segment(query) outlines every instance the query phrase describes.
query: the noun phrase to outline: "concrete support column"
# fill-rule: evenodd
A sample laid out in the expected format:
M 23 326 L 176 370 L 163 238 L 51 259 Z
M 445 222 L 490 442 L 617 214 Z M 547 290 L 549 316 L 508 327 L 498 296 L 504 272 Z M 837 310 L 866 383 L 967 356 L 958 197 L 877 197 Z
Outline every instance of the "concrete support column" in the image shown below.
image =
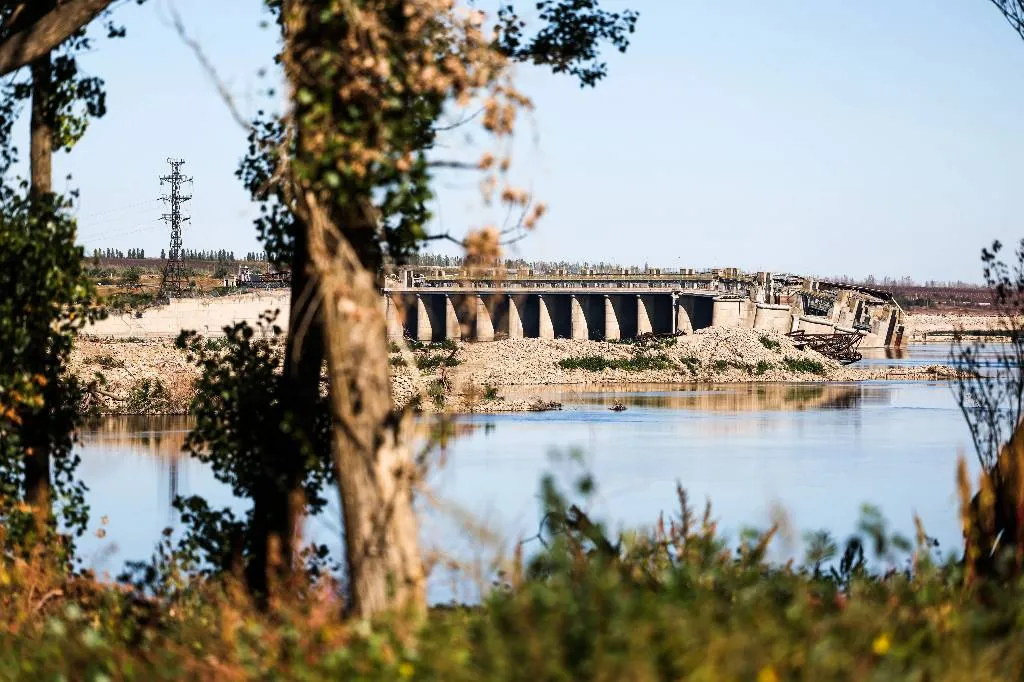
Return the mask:
M 417 306 L 416 325 L 416 339 L 423 342 L 428 342 L 432 341 L 433 333 L 426 305 L 421 295 L 416 295 Z
M 513 339 L 523 338 L 524 334 L 522 321 L 518 306 L 514 298 L 511 296 L 508 297 L 508 338 Z
M 615 310 L 609 295 L 604 295 L 605 328 L 604 340 L 619 340 L 621 336 L 620 328 Z
M 482 296 L 477 295 L 476 300 L 475 331 L 476 340 L 481 341 L 494 341 L 494 330 L 493 325 L 489 311 Z
M 539 320 L 538 329 L 538 337 L 542 339 L 554 339 L 554 330 L 547 304 L 543 295 L 538 295 Z
M 643 298 L 639 295 L 637 295 L 637 335 L 648 333 L 653 331 L 648 310 Z
M 674 299 L 674 307 L 675 311 L 674 318 L 674 333 L 679 333 L 687 335 L 693 334 L 692 322 L 686 308 L 676 299 Z
M 573 295 L 570 298 L 570 306 L 571 338 L 575 340 L 585 340 L 589 338 L 589 333 L 585 315 L 577 296 Z
M 457 340 L 461 338 L 461 330 L 455 309 L 453 300 L 449 295 L 445 295 L 445 338 L 450 339 Z
M 404 335 L 402 321 L 400 318 L 399 309 L 396 298 L 389 294 L 385 296 L 385 315 L 387 332 L 387 336 L 390 341 L 401 341 Z

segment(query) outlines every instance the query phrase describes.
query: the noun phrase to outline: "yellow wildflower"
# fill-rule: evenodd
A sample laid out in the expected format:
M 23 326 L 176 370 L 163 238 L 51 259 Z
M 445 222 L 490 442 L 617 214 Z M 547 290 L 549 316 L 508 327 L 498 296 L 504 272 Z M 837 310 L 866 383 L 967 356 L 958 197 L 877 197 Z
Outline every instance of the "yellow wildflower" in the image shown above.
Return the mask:
M 779 679 L 777 674 L 771 666 L 764 666 L 759 672 L 757 678 L 757 682 L 778 682 Z
M 889 650 L 891 646 L 891 642 L 889 636 L 884 633 L 875 638 L 872 645 L 872 649 L 875 654 L 879 656 L 885 655 Z
M 398 672 L 402 679 L 407 679 L 411 678 L 414 672 L 414 666 L 408 662 L 404 662 L 399 665 Z

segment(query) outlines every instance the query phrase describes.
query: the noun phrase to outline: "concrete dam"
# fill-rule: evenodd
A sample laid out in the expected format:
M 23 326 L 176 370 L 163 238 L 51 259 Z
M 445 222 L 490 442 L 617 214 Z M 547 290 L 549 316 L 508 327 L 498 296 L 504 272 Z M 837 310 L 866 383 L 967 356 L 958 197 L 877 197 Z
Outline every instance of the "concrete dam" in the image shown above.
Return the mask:
M 601 340 L 631 339 L 644 334 L 688 334 L 707 327 L 740 327 L 785 333 L 801 330 L 808 334 L 861 333 L 863 347 L 881 347 L 901 344 L 904 312 L 885 292 L 771 274 L 664 272 L 568 275 L 564 273 L 526 274 L 514 277 L 462 272 L 427 271 L 409 268 L 387 278 L 382 294 L 390 339 L 411 338 L 426 342 L 450 339 L 489 341 L 499 338 L 559 338 Z

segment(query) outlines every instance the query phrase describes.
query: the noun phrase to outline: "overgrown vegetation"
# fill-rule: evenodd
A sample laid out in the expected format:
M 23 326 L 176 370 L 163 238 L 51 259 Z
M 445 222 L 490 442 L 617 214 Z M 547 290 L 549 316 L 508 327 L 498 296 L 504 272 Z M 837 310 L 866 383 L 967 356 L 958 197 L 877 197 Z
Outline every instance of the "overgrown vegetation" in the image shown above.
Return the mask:
M 766 349 L 778 351 L 781 347 L 781 343 L 777 340 L 771 338 L 767 336 L 760 336 L 760 342 Z
M 149 292 L 117 292 L 103 299 L 103 302 L 107 310 L 114 313 L 119 313 L 137 311 L 142 311 L 156 303 L 156 294 Z
M 439 378 L 430 381 L 427 386 L 427 394 L 437 408 L 441 408 L 445 405 L 446 399 L 447 388 L 443 379 Z
M 606 369 L 617 369 L 627 371 L 664 370 L 676 367 L 667 354 L 646 354 L 638 353 L 626 358 L 609 358 L 597 355 L 576 356 L 559 360 L 557 364 L 560 368 L 567 370 L 577 369 L 596 372 Z
M 811 358 L 784 358 L 783 362 L 787 369 L 793 372 L 804 373 L 809 373 L 823 376 L 826 372 L 824 365 L 820 362 Z
M 418 356 L 415 361 L 418 369 L 425 371 L 431 371 L 443 367 L 454 367 L 460 365 L 461 361 L 455 358 L 454 354 L 437 353 L 435 354 L 427 354 Z
M 700 366 L 700 361 L 696 357 L 690 356 L 679 358 L 679 362 L 691 372 L 691 374 L 696 374 Z
M 119 368 L 125 367 L 125 363 L 124 360 L 115 357 L 109 354 L 103 354 L 92 357 L 91 361 L 102 368 L 106 369 Z
M 170 393 L 159 378 L 154 379 L 144 378 L 136 381 L 129 390 L 125 403 L 124 411 L 129 414 L 160 414 L 169 412 L 172 408 Z

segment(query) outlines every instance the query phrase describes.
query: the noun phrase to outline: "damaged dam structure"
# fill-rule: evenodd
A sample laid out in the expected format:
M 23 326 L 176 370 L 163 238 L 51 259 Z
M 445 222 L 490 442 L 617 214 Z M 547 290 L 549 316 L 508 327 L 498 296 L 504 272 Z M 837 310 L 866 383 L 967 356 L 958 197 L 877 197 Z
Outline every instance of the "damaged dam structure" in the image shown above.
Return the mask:
M 701 271 L 660 269 L 537 273 L 528 269 L 409 267 L 387 273 L 382 292 L 390 339 L 406 337 L 425 342 L 453 339 L 489 341 L 501 338 L 559 338 L 605 340 L 631 339 L 643 335 L 687 334 L 708 327 L 739 327 L 811 334 L 859 333 L 862 348 L 901 346 L 905 314 L 889 293 L 869 288 L 764 272 L 746 274 L 732 267 Z

